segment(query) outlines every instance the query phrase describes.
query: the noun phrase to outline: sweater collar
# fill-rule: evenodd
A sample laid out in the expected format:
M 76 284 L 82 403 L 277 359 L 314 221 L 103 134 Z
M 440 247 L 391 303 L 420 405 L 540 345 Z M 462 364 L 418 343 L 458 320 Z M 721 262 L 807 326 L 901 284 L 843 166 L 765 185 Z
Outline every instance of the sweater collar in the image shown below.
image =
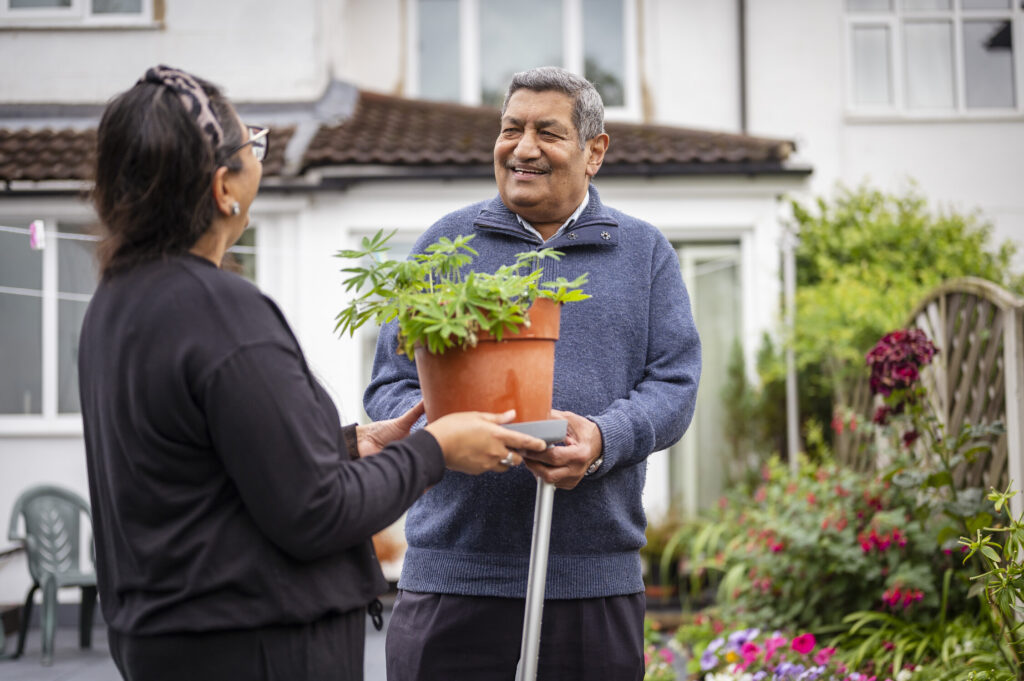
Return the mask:
M 529 233 L 520 223 L 516 214 L 507 208 L 499 195 L 490 201 L 480 212 L 474 221 L 474 228 L 481 231 L 501 233 L 532 244 L 560 249 L 571 248 L 579 246 L 617 246 L 619 237 L 619 225 L 617 221 L 602 204 L 596 188 L 592 184 L 588 189 L 589 202 L 573 225 L 544 243 L 538 235 Z

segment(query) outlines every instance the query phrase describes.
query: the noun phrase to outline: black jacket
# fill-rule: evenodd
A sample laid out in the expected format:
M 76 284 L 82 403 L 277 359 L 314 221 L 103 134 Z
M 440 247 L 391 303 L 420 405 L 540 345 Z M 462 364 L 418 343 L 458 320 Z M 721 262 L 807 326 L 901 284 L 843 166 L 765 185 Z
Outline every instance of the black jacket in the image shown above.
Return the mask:
M 295 338 L 277 306 L 250 283 L 193 255 L 151 262 L 106 279 L 99 285 L 84 319 L 79 350 L 80 387 L 102 609 L 109 626 L 124 633 L 145 635 L 307 622 L 365 605 L 387 588 L 368 538 L 394 521 L 429 486 L 441 480 L 445 464 L 436 440 L 423 430 L 367 459 L 352 458 L 334 403 L 313 376 Z M 353 425 L 346 438 L 354 443 Z

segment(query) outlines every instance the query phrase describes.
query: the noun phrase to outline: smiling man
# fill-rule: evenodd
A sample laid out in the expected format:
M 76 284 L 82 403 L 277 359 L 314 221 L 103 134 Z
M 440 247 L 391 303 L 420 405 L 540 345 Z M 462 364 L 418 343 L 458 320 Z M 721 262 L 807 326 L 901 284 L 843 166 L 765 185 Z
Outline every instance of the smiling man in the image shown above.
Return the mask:
M 524 467 L 502 475 L 466 476 L 450 472 L 412 507 L 405 524 L 409 543 L 386 643 L 389 681 L 455 679 L 508 681 L 515 674 L 521 639 L 537 475 L 559 488 L 555 498 L 538 675 L 544 681 L 640 681 L 644 674 L 642 635 L 645 605 L 639 553 L 646 525 L 641 499 L 648 455 L 678 441 L 692 418 L 700 371 L 700 345 L 674 249 L 654 226 L 603 205 L 591 179 L 599 172 L 609 143 L 600 96 L 589 82 L 561 68 L 543 67 L 514 75 L 506 96 L 493 156 L 499 196 L 444 216 L 419 239 L 414 250 L 419 253 L 439 238 L 476 234 L 474 270 L 492 272 L 524 250 L 553 247 L 565 254 L 559 262 L 544 260 L 544 280 L 589 274 L 589 299 L 564 308 L 556 350 L 552 416 L 569 421 L 567 441 L 538 455 L 527 455 Z M 421 398 L 414 363 L 397 353 L 396 328 L 388 325 L 379 336 L 372 380 L 364 398 L 368 415 L 377 420 L 399 415 Z

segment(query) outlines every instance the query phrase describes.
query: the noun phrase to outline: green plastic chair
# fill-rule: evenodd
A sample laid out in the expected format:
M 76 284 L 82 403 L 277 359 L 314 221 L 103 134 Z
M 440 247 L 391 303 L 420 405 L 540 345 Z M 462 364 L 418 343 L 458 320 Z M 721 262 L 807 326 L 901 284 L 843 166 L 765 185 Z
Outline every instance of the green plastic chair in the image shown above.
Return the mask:
M 26 550 L 28 566 L 33 582 L 25 602 L 17 646 L 11 657 L 18 658 L 23 652 L 36 591 L 41 590 L 43 595 L 41 619 L 43 636 L 42 647 L 42 664 L 52 665 L 57 609 L 57 592 L 62 587 L 77 587 L 81 589 L 81 601 L 79 625 L 80 648 L 91 648 L 93 618 L 97 593 L 91 534 L 91 511 L 88 503 L 73 491 L 50 485 L 31 487 L 19 496 L 12 510 L 8 536 L 9 540 L 22 542 Z M 83 515 L 90 534 L 90 549 L 87 554 L 90 571 L 82 571 L 81 531 Z M 25 536 L 18 534 L 21 519 L 24 523 Z

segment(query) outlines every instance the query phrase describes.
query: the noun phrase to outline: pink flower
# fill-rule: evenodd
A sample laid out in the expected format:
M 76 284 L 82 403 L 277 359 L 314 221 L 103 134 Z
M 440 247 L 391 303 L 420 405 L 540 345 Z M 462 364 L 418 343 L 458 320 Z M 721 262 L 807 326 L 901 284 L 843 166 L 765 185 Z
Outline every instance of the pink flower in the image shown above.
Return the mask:
M 794 638 L 790 644 L 792 649 L 801 655 L 805 655 L 814 649 L 816 642 L 814 635 L 810 633 L 805 633 Z
M 782 636 L 768 638 L 765 642 L 765 660 L 770 662 L 770 660 L 778 649 L 783 647 L 788 643 L 788 639 Z
M 667 664 L 672 664 L 674 657 L 673 653 L 667 648 L 661 650 L 659 654 L 664 660 Z
M 819 665 L 826 665 L 836 652 L 836 649 L 832 647 L 824 648 L 817 653 L 814 658 L 815 663 Z

